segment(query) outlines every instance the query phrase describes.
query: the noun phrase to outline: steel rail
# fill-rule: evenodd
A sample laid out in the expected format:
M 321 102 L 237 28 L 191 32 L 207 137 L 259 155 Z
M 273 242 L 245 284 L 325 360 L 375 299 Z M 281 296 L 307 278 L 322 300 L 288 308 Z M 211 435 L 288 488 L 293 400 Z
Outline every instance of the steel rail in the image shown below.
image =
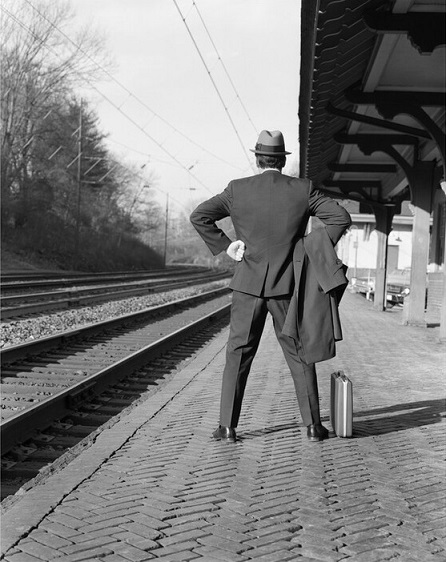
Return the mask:
M 190 305 L 213 296 L 220 296 L 230 291 L 228 287 L 221 288 L 176 300 L 165 304 L 150 307 L 140 311 L 123 315 L 96 323 L 89 324 L 80 328 L 63 332 L 50 336 L 4 348 L 0 352 L 0 363 L 2 367 L 6 364 L 12 363 L 49 350 L 55 347 L 68 342 L 74 339 L 93 335 L 127 323 L 141 320 L 170 312 L 185 305 Z
M 204 276 L 198 276 L 184 280 L 175 281 L 168 283 L 157 281 L 135 281 L 124 285 L 133 287 L 124 290 L 112 291 L 123 287 L 123 285 L 105 285 L 79 289 L 70 289 L 59 291 L 10 296 L 1 298 L 0 319 L 5 320 L 13 317 L 40 312 L 45 312 L 56 309 L 74 307 L 135 296 L 190 286 L 219 280 L 229 277 L 230 273 L 222 272 Z M 3 306 L 9 302 L 21 299 L 49 299 L 63 294 L 64 298 L 27 303 L 19 305 Z M 82 296 L 83 292 L 88 295 Z
M 44 299 L 54 297 L 72 295 L 80 295 L 84 293 L 91 293 L 95 291 L 103 291 L 117 289 L 124 287 L 146 287 L 157 286 L 171 281 L 171 276 L 157 278 L 148 278 L 141 280 L 129 280 L 122 282 L 112 284 L 108 283 L 82 287 L 63 288 L 58 290 L 26 293 L 18 293 L 0 297 L 0 302 L 2 306 L 11 302 L 23 300 L 31 300 Z M 186 280 L 194 281 L 195 279 L 210 278 L 210 279 L 222 277 L 229 275 L 229 272 L 195 272 L 191 275 L 186 277 L 182 276 L 178 277 L 178 282 Z
M 25 288 L 60 287 L 94 283 L 100 280 L 103 282 L 107 280 L 112 281 L 126 280 L 142 278 L 151 279 L 155 279 L 161 277 L 170 277 L 176 275 L 184 275 L 189 276 L 206 273 L 206 271 L 211 272 L 211 270 L 204 268 L 189 269 L 183 268 L 177 268 L 173 269 L 168 269 L 149 271 L 143 273 L 139 272 L 131 273 L 103 273 L 70 275 L 62 277 L 52 278 L 37 278 L 18 280 L 14 280 L 3 278 L 1 284 L 2 290 L 19 290 Z
M 30 435 L 30 429 L 42 429 L 54 420 L 62 417 L 72 408 L 87 398 L 91 398 L 106 388 L 127 376 L 129 372 L 137 370 L 162 353 L 176 345 L 211 322 L 216 321 L 229 313 L 231 304 L 227 304 L 197 320 L 167 335 L 90 376 L 86 379 L 10 417 L 3 422 L 1 428 L 1 436 L 3 453 L 9 451 L 16 443 L 24 441 Z
M 21 281 L 44 279 L 55 279 L 75 277 L 91 277 L 115 275 L 116 276 L 125 276 L 127 275 L 135 277 L 139 275 L 146 275 L 157 274 L 162 272 L 166 272 L 166 268 L 157 268 L 157 269 L 129 271 L 129 270 L 109 272 L 88 272 L 70 271 L 38 270 L 32 271 L 28 270 L 0 272 L 0 280 Z M 169 270 L 183 270 L 186 268 L 179 266 L 167 268 Z

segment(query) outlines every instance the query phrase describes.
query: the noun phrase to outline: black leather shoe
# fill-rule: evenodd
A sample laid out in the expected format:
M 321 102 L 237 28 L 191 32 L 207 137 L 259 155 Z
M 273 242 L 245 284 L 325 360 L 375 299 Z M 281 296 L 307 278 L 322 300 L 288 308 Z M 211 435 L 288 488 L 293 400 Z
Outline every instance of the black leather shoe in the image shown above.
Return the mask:
M 213 433 L 213 438 L 219 440 L 227 442 L 236 442 L 237 438 L 235 429 L 231 427 L 223 426 L 220 425 L 217 430 L 216 429 Z
M 312 424 L 307 427 L 307 436 L 310 441 L 315 442 L 321 441 L 328 438 L 329 434 L 328 430 L 323 426 L 319 423 L 320 424 Z

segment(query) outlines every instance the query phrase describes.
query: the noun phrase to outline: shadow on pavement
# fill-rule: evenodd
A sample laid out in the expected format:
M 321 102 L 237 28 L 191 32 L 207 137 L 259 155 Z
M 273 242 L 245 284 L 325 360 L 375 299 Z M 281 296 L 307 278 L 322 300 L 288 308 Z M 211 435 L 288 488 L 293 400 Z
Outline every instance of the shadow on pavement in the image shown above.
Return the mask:
M 353 423 L 353 438 L 367 437 L 371 435 L 379 435 L 406 430 L 427 425 L 436 424 L 441 422 L 446 410 L 446 399 L 423 401 L 393 405 L 388 407 L 362 411 L 354 412 Z
M 433 400 L 396 404 L 388 407 L 359 411 L 354 411 L 353 420 L 353 438 L 359 438 L 386 434 L 434 424 L 440 423 L 446 415 L 446 399 Z M 297 420 L 289 423 L 242 431 L 238 436 L 239 441 L 247 440 L 275 433 L 289 431 L 302 431 L 305 427 Z M 323 425 L 328 425 L 330 420 L 325 416 L 322 420 Z M 334 437 L 334 433 L 330 431 L 330 437 Z
M 294 430 L 302 430 L 303 426 L 301 422 L 297 421 L 292 421 L 294 422 L 256 429 L 249 430 L 241 432 L 239 436 L 239 440 L 242 441 L 245 439 L 249 439 L 257 437 L 261 437 L 270 434 L 283 431 Z

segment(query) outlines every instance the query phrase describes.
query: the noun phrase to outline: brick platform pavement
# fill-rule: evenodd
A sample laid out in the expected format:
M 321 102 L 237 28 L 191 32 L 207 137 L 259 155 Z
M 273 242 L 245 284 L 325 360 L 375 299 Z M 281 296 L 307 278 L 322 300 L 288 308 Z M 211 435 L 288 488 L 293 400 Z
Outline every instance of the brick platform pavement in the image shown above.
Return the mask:
M 300 422 L 292 383 L 269 323 L 249 380 L 238 433 L 242 441 L 234 445 L 211 441 L 210 435 L 216 425 L 226 331 L 218 336 L 162 390 L 127 414 L 114 427 L 101 433 L 94 444 L 64 469 L 22 496 L 2 517 L 2 559 L 8 562 L 33 562 L 45 560 L 122 562 L 151 560 L 176 561 L 330 561 L 375 562 L 383 560 L 422 562 L 446 560 L 445 424 L 443 419 L 445 347 L 437 342 L 437 330 L 400 326 L 401 311 L 375 312 L 368 301 L 347 293 L 340 307 L 345 340 L 339 344 L 337 358 L 318 365 L 322 412 L 328 428 L 329 376 L 333 370 L 343 369 L 354 383 L 354 435 L 352 439 L 331 438 L 321 443 L 309 443 Z

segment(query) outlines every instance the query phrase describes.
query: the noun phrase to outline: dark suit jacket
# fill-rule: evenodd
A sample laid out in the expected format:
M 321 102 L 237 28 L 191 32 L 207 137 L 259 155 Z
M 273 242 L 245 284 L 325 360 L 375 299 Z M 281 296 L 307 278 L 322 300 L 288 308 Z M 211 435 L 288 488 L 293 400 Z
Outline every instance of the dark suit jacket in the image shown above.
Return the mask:
M 324 361 L 335 356 L 335 342 L 342 339 L 342 333 L 338 309 L 338 305 L 348 282 L 345 273 L 347 268 L 337 256 L 333 243 L 325 228 L 317 228 L 296 244 L 293 257 L 295 280 L 295 288 L 282 331 L 286 335 L 296 340 L 301 358 L 308 364 Z
M 246 248 L 243 260 L 236 265 L 236 270 L 230 285 L 231 289 L 258 296 L 275 296 L 291 294 L 294 287 L 293 252 L 297 241 L 303 237 L 310 216 L 316 216 L 322 220 L 331 239 L 336 241 L 351 223 L 350 215 L 337 202 L 315 190 L 309 180 L 295 178 L 270 170 L 257 175 L 232 181 L 224 191 L 199 205 L 191 215 L 191 222 L 214 255 L 226 250 L 231 241 L 215 222 L 230 215 L 237 238 L 245 243 Z

